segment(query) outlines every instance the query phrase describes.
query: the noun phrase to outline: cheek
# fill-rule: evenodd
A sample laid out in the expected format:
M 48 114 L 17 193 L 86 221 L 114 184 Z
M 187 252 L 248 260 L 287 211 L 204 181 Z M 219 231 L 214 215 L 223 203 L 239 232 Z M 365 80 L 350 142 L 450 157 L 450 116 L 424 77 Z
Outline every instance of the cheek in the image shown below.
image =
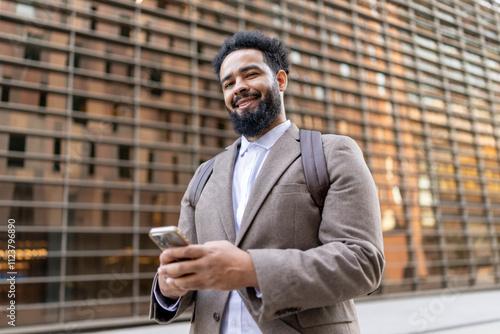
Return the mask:
M 235 97 L 234 93 L 231 91 L 227 93 L 224 93 L 224 103 L 225 103 L 227 107 L 232 108 L 232 104 Z
M 232 100 L 230 96 L 224 96 L 224 100 L 225 106 L 232 109 Z

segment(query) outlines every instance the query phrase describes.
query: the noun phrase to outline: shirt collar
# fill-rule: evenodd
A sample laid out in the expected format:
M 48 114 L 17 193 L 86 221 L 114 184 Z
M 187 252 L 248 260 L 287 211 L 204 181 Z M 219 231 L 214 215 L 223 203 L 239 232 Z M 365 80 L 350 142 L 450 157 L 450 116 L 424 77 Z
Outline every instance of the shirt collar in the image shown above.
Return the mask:
M 261 137 L 255 142 L 249 142 L 245 136 L 242 136 L 240 149 L 239 154 L 241 157 L 245 153 L 250 145 L 257 145 L 267 150 L 269 150 L 291 125 L 291 121 L 287 120 L 286 122 L 280 124 L 272 129 Z

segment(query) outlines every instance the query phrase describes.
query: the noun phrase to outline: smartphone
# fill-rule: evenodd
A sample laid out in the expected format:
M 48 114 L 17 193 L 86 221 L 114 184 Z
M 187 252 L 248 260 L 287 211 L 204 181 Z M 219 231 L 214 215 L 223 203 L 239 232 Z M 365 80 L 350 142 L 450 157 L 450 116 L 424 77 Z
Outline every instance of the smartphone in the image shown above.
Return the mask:
M 162 250 L 173 247 L 179 247 L 186 246 L 191 244 L 185 235 L 175 226 L 169 226 L 165 227 L 152 228 L 149 233 L 150 237 L 157 246 Z

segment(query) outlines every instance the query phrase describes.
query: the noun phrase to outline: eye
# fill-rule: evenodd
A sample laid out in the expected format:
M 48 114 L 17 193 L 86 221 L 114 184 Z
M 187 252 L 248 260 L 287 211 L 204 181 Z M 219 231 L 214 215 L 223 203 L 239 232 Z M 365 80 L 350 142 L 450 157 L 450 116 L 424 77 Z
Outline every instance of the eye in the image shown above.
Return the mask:
M 249 78 L 249 77 L 257 75 L 257 73 L 253 72 L 249 73 L 248 73 L 246 77 Z
M 229 82 L 224 85 L 224 89 L 226 89 L 230 87 L 233 83 L 231 82 Z

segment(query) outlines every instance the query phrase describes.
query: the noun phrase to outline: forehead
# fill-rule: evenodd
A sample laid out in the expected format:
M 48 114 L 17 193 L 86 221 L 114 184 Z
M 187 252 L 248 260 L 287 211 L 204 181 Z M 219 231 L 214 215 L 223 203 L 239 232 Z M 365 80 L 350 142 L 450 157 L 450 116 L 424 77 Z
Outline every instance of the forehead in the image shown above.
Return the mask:
M 229 74 L 240 71 L 239 69 L 246 67 L 252 64 L 260 67 L 265 70 L 270 70 L 266 63 L 262 52 L 258 50 L 252 49 L 243 49 L 234 51 L 228 55 L 226 57 L 221 65 L 220 74 L 221 78 Z

